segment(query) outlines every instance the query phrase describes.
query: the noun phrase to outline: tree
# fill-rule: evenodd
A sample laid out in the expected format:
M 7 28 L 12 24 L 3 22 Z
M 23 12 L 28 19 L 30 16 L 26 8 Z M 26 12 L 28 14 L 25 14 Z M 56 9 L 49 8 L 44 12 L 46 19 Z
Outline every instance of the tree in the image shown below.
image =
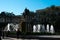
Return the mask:
M 24 17 L 30 13 L 30 12 L 26 7 L 23 14 Z
M 55 5 L 52 5 L 51 8 L 53 10 L 55 10 Z
M 1 16 L 15 16 L 13 13 L 12 11 L 12 13 L 6 12 L 1 12 Z
M 6 12 L 1 12 L 1 16 L 6 16 L 5 13 Z

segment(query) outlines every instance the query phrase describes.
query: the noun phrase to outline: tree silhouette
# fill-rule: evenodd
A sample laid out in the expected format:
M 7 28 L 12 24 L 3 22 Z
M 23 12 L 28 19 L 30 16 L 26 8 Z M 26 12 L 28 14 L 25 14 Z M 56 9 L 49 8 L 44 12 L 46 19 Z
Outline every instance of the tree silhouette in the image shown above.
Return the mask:
M 2 16 L 6 16 L 5 13 L 6 12 L 1 12 L 0 16 L 1 15 Z
M 55 5 L 52 5 L 51 8 L 53 10 L 55 10 Z
M 28 15 L 30 12 L 26 7 L 23 14 L 23 16 L 24 16 Z

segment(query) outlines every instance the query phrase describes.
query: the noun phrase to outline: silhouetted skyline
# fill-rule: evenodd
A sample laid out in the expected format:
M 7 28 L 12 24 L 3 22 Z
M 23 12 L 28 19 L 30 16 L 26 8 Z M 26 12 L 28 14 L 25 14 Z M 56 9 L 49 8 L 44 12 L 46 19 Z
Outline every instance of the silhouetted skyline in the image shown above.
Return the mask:
M 17 15 L 21 15 L 19 14 L 23 12 L 25 8 L 27 8 L 32 11 L 34 11 L 38 9 L 43 9 L 52 5 L 55 5 L 60 6 L 60 0 L 0 0 L 0 12 L 4 11 L 11 12 L 12 12 Z

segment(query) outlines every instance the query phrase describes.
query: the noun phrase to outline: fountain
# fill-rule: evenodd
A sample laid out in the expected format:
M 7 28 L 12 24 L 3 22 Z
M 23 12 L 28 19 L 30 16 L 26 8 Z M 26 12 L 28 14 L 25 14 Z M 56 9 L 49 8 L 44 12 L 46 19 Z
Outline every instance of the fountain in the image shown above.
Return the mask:
M 37 32 L 40 32 L 40 24 L 38 24 L 37 27 L 38 27 Z
M 8 27 L 7 31 L 10 31 L 10 24 L 8 24 L 7 29 Z
M 36 32 L 36 27 L 37 26 L 33 25 L 33 32 Z
M 50 28 L 50 33 L 54 33 L 54 28 L 52 24 Z
M 4 30 L 5 31 L 10 31 L 10 24 L 7 24 L 7 25 Z
M 47 30 L 45 31 L 49 32 L 49 24 L 47 24 Z
M 45 27 L 46 26 L 42 25 L 42 32 L 45 32 Z
M 17 31 L 18 27 L 19 29 L 18 24 L 16 24 L 15 25 L 11 23 L 8 23 L 4 30 L 5 31 Z

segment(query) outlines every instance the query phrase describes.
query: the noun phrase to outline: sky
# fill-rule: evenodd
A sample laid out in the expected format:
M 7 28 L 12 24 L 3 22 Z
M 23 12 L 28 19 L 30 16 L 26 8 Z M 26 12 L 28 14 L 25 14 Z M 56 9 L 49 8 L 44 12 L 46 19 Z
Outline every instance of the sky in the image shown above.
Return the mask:
M 0 0 L 0 12 L 4 11 L 8 12 L 12 12 L 16 15 L 21 15 L 21 13 L 23 13 L 25 8 L 29 9 L 29 10 L 34 12 L 39 9 L 43 9 L 52 5 L 60 6 L 60 0 Z

